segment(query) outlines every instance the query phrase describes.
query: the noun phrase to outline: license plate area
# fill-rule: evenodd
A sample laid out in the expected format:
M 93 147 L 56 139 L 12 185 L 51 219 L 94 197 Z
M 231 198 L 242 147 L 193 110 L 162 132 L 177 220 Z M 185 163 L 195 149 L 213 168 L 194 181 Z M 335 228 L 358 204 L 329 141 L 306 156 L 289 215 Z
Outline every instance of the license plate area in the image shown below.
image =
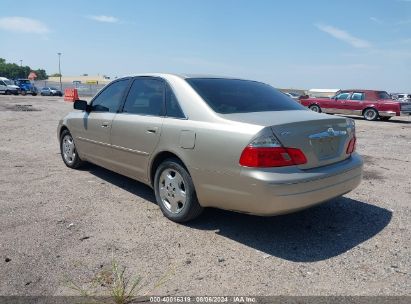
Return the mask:
M 331 138 L 326 138 L 312 139 L 311 141 L 314 151 L 316 155 L 319 160 L 324 160 L 336 157 L 338 154 L 339 139 L 334 137 L 329 137 Z

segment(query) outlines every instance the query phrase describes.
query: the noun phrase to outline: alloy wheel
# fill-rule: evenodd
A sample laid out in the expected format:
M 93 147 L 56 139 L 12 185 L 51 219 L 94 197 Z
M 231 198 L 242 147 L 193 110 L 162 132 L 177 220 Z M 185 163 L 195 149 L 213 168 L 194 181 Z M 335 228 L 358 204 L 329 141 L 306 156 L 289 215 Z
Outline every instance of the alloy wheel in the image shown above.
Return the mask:
M 165 207 L 172 213 L 176 214 L 180 212 L 184 207 L 187 199 L 186 196 L 186 186 L 183 178 L 180 173 L 173 169 L 166 169 L 160 174 L 159 185 L 159 191 L 160 197 Z

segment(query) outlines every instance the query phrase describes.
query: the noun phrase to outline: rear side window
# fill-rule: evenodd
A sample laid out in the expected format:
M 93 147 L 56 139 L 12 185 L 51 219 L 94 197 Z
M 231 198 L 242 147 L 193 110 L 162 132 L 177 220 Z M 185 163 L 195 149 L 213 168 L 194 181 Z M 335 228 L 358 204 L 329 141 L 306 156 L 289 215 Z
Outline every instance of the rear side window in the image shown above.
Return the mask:
M 383 91 L 379 91 L 378 93 L 377 91 L 377 95 L 378 99 L 391 99 L 391 97 L 387 92 Z
M 110 112 L 114 113 L 118 110 L 120 103 L 122 100 L 126 89 L 129 83 L 129 79 L 123 79 L 125 80 L 120 80 L 113 83 L 109 85 L 93 100 L 92 105 L 92 111 L 105 112 Z
M 193 88 L 215 112 L 223 114 L 271 111 L 300 110 L 305 110 L 305 108 L 289 97 L 269 85 L 262 83 L 253 81 L 221 78 L 188 78 L 186 80 Z
M 182 111 L 180 107 L 177 99 L 169 85 L 166 85 L 166 116 L 176 118 L 185 118 L 185 116 Z
M 358 101 L 364 100 L 364 93 L 362 93 L 354 92 L 351 97 L 350 99 L 353 100 L 360 100 Z
M 125 103 L 123 108 L 123 112 L 133 114 L 147 115 L 158 116 L 162 116 L 164 107 L 164 83 L 161 79 L 147 78 L 141 77 L 143 78 L 136 78 L 133 83 L 131 87 Z

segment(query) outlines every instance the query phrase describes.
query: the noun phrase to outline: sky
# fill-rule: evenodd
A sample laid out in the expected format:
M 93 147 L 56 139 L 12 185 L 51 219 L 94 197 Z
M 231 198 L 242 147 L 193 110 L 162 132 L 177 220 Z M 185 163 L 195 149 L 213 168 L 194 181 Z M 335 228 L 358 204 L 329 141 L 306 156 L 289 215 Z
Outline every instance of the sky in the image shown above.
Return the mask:
M 61 52 L 61 67 L 63 75 L 72 76 L 86 73 L 90 75 L 104 74 L 113 77 L 148 72 L 195 73 L 232 76 L 262 81 L 281 88 L 357 88 L 380 89 L 392 92 L 411 92 L 411 0 L 330 0 L 326 1 L 268 0 L 188 0 L 83 1 L 71 0 L 50 1 L 0 0 L 0 10 L 0 57 L 7 61 L 30 66 L 35 69 L 44 67 L 49 75 L 58 72 L 58 52 Z

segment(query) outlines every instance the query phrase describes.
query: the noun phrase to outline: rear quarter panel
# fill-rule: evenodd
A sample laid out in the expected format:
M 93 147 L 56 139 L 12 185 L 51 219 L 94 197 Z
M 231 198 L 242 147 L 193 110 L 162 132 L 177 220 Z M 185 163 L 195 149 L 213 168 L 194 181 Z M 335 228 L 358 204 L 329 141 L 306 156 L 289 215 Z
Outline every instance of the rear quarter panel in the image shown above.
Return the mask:
M 208 122 L 203 122 L 188 120 L 165 118 L 162 130 L 161 138 L 152 159 L 159 153 L 166 151 L 174 153 L 181 159 L 188 169 L 194 183 L 199 201 L 202 206 L 215 206 L 224 204 L 224 197 L 228 197 L 233 192 L 238 193 L 242 191 L 238 188 L 241 168 L 239 164 L 239 159 L 244 148 L 250 142 L 254 135 L 260 131 L 263 127 L 250 124 L 238 123 L 232 124 L 228 123 Z M 180 138 L 183 131 L 190 131 L 195 133 L 195 143 L 194 148 L 182 148 Z

